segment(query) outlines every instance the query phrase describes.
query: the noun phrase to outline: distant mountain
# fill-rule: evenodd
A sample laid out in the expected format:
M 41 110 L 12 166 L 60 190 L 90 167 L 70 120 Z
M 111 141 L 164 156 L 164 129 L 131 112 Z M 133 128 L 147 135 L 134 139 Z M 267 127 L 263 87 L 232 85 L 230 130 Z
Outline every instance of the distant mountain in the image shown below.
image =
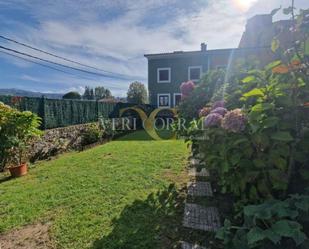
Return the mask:
M 27 97 L 42 97 L 43 95 L 47 98 L 52 99 L 61 99 L 63 95 L 64 94 L 49 93 L 45 93 L 28 91 L 24 90 L 16 89 L 0 89 L 0 95 L 18 96 Z

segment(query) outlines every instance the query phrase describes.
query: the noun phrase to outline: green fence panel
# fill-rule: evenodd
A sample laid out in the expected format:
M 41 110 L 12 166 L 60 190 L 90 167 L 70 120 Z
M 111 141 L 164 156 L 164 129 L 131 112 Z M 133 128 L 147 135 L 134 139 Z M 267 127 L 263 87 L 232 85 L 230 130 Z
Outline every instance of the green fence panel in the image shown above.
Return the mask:
M 0 101 L 8 105 L 15 107 L 22 111 L 30 111 L 37 114 L 38 116 L 42 118 L 42 129 L 48 129 L 68 126 L 72 125 L 88 123 L 97 121 L 100 117 L 107 118 L 118 118 L 120 109 L 128 107 L 135 106 L 135 104 L 125 103 L 110 103 L 86 100 L 74 100 L 52 99 L 41 98 L 23 97 L 4 96 L 0 96 Z M 139 107 L 143 108 L 148 115 L 154 109 L 149 105 L 139 105 Z

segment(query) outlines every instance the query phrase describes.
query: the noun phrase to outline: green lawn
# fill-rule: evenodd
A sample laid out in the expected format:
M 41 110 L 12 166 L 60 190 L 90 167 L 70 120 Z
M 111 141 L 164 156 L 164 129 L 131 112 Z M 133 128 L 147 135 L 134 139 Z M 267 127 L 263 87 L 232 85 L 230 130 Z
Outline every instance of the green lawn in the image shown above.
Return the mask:
M 181 222 L 180 217 L 183 211 L 182 207 L 178 206 L 182 199 L 177 190 L 181 184 L 185 183 L 184 170 L 188 151 L 184 142 L 175 140 L 165 141 L 122 141 L 118 140 L 80 153 L 74 152 L 65 154 L 56 159 L 35 164 L 28 175 L 18 179 L 2 180 L 0 184 L 0 233 L 8 231 L 13 228 L 42 221 L 51 223 L 51 236 L 58 248 L 89 248 L 120 249 L 143 248 L 147 249 L 156 248 L 167 248 L 173 240 L 177 240 L 176 228 Z

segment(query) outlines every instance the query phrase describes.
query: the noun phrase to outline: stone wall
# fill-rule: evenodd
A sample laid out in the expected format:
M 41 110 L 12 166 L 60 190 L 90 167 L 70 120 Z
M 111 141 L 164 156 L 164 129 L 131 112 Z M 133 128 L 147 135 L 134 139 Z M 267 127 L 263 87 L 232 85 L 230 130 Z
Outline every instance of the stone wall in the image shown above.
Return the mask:
M 91 123 L 70 126 L 59 128 L 45 130 L 43 135 L 39 138 L 35 139 L 31 144 L 29 151 L 28 158 L 30 162 L 34 162 L 38 160 L 44 160 L 62 153 L 71 150 L 82 150 L 88 147 L 82 143 L 82 135 L 87 129 L 89 127 L 94 124 L 99 124 L 95 122 Z M 120 136 L 130 132 L 130 130 L 123 130 L 122 123 L 124 118 L 118 118 L 114 120 L 115 124 L 116 132 L 112 132 L 113 134 L 108 133 L 108 132 L 104 134 L 102 139 L 97 144 L 101 143 L 106 140 L 107 141 L 112 139 L 115 135 Z M 125 118 L 129 124 L 130 127 L 133 127 L 133 117 L 129 116 Z M 111 128 L 106 127 L 107 130 L 113 129 Z M 90 147 L 92 146 L 90 145 L 87 146 Z
M 60 128 L 45 130 L 43 135 L 39 138 L 33 141 L 29 151 L 29 158 L 32 163 L 37 160 L 41 160 L 46 159 L 69 150 L 81 150 L 81 134 L 93 123 L 87 123 L 89 124 L 84 124 L 71 126 Z

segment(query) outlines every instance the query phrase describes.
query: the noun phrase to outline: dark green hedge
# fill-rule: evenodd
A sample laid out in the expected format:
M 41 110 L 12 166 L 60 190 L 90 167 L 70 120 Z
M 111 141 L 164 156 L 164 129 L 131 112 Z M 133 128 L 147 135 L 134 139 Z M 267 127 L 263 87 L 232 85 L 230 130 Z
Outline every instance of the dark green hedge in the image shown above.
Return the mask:
M 48 129 L 68 126 L 71 125 L 93 122 L 97 121 L 100 117 L 109 118 L 114 118 L 119 117 L 119 109 L 132 106 L 135 104 L 119 103 L 108 103 L 95 101 L 73 100 L 64 100 L 40 98 L 4 96 L 0 96 L 0 101 L 8 105 L 13 106 L 23 111 L 30 111 L 36 114 L 42 118 L 42 129 Z M 145 109 L 152 109 L 150 105 L 145 105 Z

